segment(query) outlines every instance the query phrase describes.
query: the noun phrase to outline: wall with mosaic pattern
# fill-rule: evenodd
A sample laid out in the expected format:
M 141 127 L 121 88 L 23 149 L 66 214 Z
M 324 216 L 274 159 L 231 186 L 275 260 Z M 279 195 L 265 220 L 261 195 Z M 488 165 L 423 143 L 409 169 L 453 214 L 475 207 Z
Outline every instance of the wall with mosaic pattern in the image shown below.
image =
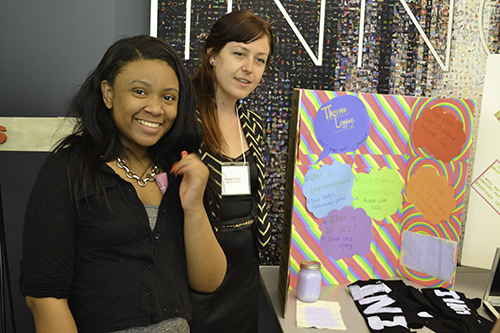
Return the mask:
M 282 224 L 284 206 L 288 132 L 293 87 L 332 91 L 428 97 L 474 99 L 476 103 L 474 117 L 478 120 L 487 55 L 499 51 L 500 1 L 457 0 L 453 1 L 432 0 L 410 1 L 326 1 L 281 1 L 276 0 L 246 1 L 238 0 L 230 3 L 233 10 L 242 9 L 249 10 L 269 20 L 275 32 L 275 52 L 261 84 L 245 103 L 260 113 L 265 123 L 266 134 L 263 144 L 267 171 L 267 197 L 273 232 L 272 240 L 261 258 L 262 264 L 279 264 Z M 186 30 L 190 31 L 188 57 L 185 63 L 191 75 L 196 71 L 202 42 L 214 22 L 228 11 L 228 1 L 198 1 L 190 1 L 190 26 L 186 29 L 186 1 L 158 1 L 158 37 L 172 44 L 184 58 L 186 54 Z M 465 221 L 467 203 L 465 199 L 462 221 Z M 473 157 L 474 141 L 471 145 Z

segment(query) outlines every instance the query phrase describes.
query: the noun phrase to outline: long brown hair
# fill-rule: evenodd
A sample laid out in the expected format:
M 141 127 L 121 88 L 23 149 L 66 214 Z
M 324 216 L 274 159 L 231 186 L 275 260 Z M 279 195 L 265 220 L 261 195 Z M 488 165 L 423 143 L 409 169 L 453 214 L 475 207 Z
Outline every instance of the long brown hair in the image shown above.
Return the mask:
M 266 64 L 268 64 L 274 48 L 274 42 L 272 29 L 270 23 L 264 19 L 259 17 L 248 11 L 234 11 L 219 18 L 212 28 L 206 40 L 200 57 L 201 65 L 198 71 L 195 75 L 192 80 L 197 98 L 198 108 L 204 132 L 204 144 L 207 150 L 211 153 L 220 155 L 222 148 L 220 143 L 224 141 L 218 124 L 216 100 L 215 95 L 217 88 L 217 84 L 213 69 L 209 62 L 210 56 L 217 55 L 228 42 L 235 42 L 250 43 L 264 36 L 268 37 L 270 50 Z

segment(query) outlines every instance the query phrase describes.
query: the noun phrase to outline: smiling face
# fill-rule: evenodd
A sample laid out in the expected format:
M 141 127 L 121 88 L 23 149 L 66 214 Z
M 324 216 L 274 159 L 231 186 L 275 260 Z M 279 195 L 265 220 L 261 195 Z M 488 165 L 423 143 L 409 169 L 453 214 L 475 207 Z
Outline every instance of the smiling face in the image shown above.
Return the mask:
M 177 116 L 179 93 L 179 83 L 175 72 L 166 62 L 159 60 L 144 60 L 140 59 L 125 65 L 115 79 L 112 85 L 106 80 L 102 81 L 101 88 L 105 105 L 111 112 L 120 133 L 120 139 L 123 146 L 137 153 L 143 152 L 158 142 L 170 129 Z
M 235 103 L 237 99 L 242 99 L 246 97 L 256 88 L 260 81 L 266 67 L 266 63 L 270 52 L 269 39 L 264 36 L 250 43 L 232 42 L 228 42 L 221 50 L 218 54 L 210 57 L 210 63 L 212 64 L 217 82 L 217 98 L 221 101 L 229 103 Z

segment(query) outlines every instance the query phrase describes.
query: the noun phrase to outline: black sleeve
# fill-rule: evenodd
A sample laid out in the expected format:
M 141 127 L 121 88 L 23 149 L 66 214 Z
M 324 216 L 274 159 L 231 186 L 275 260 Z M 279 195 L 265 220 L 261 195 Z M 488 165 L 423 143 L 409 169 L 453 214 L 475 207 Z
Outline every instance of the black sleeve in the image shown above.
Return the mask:
M 66 161 L 54 155 L 50 155 L 41 168 L 29 198 L 25 216 L 23 239 L 23 255 L 21 281 L 21 291 L 24 296 L 67 298 L 71 295 L 74 261 L 74 245 L 76 218 L 74 203 L 71 194 Z

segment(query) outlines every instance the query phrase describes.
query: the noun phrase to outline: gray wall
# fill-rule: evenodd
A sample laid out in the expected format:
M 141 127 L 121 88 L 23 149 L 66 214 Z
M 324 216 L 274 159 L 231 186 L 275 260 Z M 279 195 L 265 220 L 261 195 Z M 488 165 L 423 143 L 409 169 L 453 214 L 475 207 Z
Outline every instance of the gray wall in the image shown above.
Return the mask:
M 142 34 L 149 34 L 150 0 L 46 0 L 42 1 L 28 0 L 2 0 L 0 6 L 0 117 L 52 117 L 65 115 L 65 105 L 68 99 L 99 61 L 105 51 L 118 37 Z M 19 262 L 21 258 L 22 224 L 26 202 L 37 172 L 47 153 L 7 152 L 0 151 L 0 178 L 3 201 L 8 259 L 13 296 L 17 333 L 35 332 L 32 317 L 19 291 Z M 12 332 L 10 320 L 6 332 Z

